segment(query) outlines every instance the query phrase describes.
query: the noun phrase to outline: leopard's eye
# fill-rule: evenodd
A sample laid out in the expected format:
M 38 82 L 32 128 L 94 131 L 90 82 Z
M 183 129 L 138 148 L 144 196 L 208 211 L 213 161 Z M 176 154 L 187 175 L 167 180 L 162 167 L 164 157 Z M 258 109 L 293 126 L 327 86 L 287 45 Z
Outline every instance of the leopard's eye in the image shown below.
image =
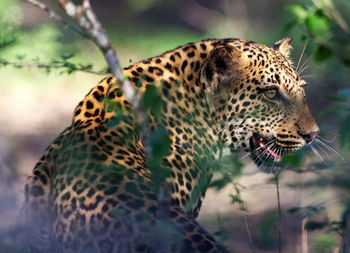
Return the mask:
M 273 88 L 274 89 L 269 89 L 264 92 L 264 95 L 269 99 L 274 99 L 277 95 L 277 90 Z

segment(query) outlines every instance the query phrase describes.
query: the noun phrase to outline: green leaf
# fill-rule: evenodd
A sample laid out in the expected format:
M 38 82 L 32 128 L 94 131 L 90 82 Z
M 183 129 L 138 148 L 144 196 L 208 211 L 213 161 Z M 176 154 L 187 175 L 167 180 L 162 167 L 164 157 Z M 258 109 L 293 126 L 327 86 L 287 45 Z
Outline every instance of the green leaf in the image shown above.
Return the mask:
M 310 15 L 306 18 L 306 24 L 309 30 L 314 34 L 319 36 L 323 36 L 328 32 L 330 24 L 329 18 L 327 17 L 321 9 L 319 9 Z
M 60 57 L 64 60 L 67 60 L 71 58 L 75 55 L 72 51 L 71 53 L 66 54 L 62 54 Z
M 212 180 L 209 187 L 213 187 L 217 190 L 224 188 L 227 184 L 232 183 L 233 183 L 236 178 L 241 175 L 242 171 L 243 165 L 238 154 L 236 153 L 235 153 L 228 156 L 225 156 L 220 159 L 220 163 L 216 169 L 219 175 L 219 177 Z
M 76 70 L 76 65 L 73 63 L 69 62 L 65 62 L 64 65 L 66 67 L 70 69 L 71 71 Z
M 286 8 L 296 17 L 296 18 L 299 23 L 303 23 L 306 19 L 308 15 L 307 9 L 306 11 L 301 5 L 295 4 L 296 5 L 291 5 Z
M 8 66 L 8 61 L 5 59 L 1 59 L 0 57 L 0 65 L 6 66 L 7 64 Z
M 166 129 L 164 126 L 160 126 L 153 131 L 151 131 L 147 137 L 147 140 L 151 150 L 152 157 L 148 164 L 151 170 L 154 181 L 159 184 L 165 181 L 165 179 L 171 175 L 171 168 L 165 168 L 162 164 L 164 157 L 170 154 L 170 144 L 171 142 Z
M 92 64 L 80 64 L 78 65 L 82 67 L 80 68 L 83 68 L 85 70 L 91 70 L 93 66 Z
M 283 164 L 288 166 L 288 165 L 292 167 L 297 169 L 302 167 L 303 162 L 305 157 L 305 153 L 306 153 L 304 149 L 299 149 L 298 151 L 291 153 L 285 154 L 282 158 L 282 162 Z
M 239 205 L 239 209 L 242 211 L 248 211 L 246 201 L 245 203 L 241 196 L 239 189 L 236 188 L 236 194 L 230 194 L 229 197 L 231 197 L 231 203 L 233 204 L 237 203 Z
M 222 177 L 218 179 L 213 179 L 211 182 L 209 187 L 212 187 L 216 189 L 216 190 L 220 190 L 225 187 L 225 186 L 231 182 L 230 178 L 224 177 Z
M 236 175 L 241 174 L 241 171 L 243 167 L 243 164 L 241 160 L 239 155 L 237 153 L 233 153 L 235 154 L 230 155 L 231 161 L 231 168 L 238 174 Z
M 331 49 L 323 45 L 319 45 L 316 51 L 314 56 L 314 60 L 317 62 L 322 62 L 328 59 L 332 56 L 333 53 Z
M 149 139 L 149 143 L 152 149 L 153 162 L 155 166 L 160 166 L 161 160 L 162 162 L 163 157 L 170 154 L 170 139 L 168 136 L 166 128 L 162 126 L 160 126 L 155 130 L 151 132 L 148 138 Z
M 25 55 L 23 54 L 19 54 L 21 55 L 16 55 L 16 58 L 21 61 L 25 58 Z
M 141 102 L 145 110 L 149 110 L 150 112 L 156 119 L 158 121 L 160 120 L 162 104 L 162 101 L 161 96 L 158 89 L 155 85 L 148 85 L 145 92 L 143 95 Z

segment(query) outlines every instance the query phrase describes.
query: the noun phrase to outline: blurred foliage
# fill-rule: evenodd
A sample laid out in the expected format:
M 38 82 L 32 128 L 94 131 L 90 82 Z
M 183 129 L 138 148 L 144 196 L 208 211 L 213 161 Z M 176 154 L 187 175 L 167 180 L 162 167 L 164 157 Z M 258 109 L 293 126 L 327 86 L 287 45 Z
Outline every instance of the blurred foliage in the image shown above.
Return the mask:
M 225 225 L 225 219 L 224 219 L 219 215 L 217 215 L 216 224 L 218 228 L 213 234 L 218 241 L 222 243 L 223 242 L 229 240 L 230 236 L 229 232 L 225 228 L 224 223 Z
M 292 213 L 297 213 L 302 216 L 300 217 L 302 218 L 308 218 L 314 215 L 314 214 L 318 214 L 321 212 L 325 211 L 325 207 L 321 205 L 308 205 L 310 206 L 300 207 L 294 207 L 289 209 L 289 212 Z
M 72 53 L 68 55 L 62 55 L 57 59 L 52 59 L 48 62 L 40 62 L 40 58 L 34 58 L 26 62 L 26 55 L 17 55 L 16 58 L 19 61 L 9 61 L 5 59 L 0 59 L 0 66 L 6 66 L 10 65 L 18 69 L 26 67 L 29 68 L 33 67 L 35 68 L 42 69 L 48 74 L 57 69 L 59 75 L 66 74 L 71 74 L 78 71 L 90 73 L 100 75 L 107 75 L 107 71 L 102 70 L 100 71 L 96 71 L 92 69 L 93 65 L 84 63 L 76 63 L 69 60 L 75 55 Z
M 163 101 L 161 95 L 159 91 L 155 85 L 148 85 L 145 91 L 142 95 L 141 101 L 142 109 L 150 114 L 153 119 L 153 121 L 157 123 L 157 127 L 154 129 L 149 129 L 146 127 L 150 121 L 152 123 L 152 119 L 147 119 L 143 124 L 139 126 L 139 132 L 144 135 L 146 143 L 149 147 L 145 147 L 150 149 L 146 155 L 148 156 L 148 164 L 151 170 L 153 179 L 156 183 L 156 185 L 161 185 L 161 183 L 165 181 L 166 178 L 170 176 L 171 171 L 170 168 L 165 168 L 163 165 L 164 157 L 170 154 L 170 146 L 171 142 L 166 129 L 161 121 L 161 108 L 163 108 Z M 136 115 L 136 117 L 144 117 L 141 115 Z M 141 112 L 135 112 L 138 113 L 143 113 Z
M 320 115 L 322 119 L 328 116 L 337 115 L 342 119 L 339 129 L 339 133 L 341 137 L 340 140 L 340 147 L 346 151 L 350 150 L 350 130 L 349 132 L 350 126 L 350 88 L 343 88 L 338 90 L 336 95 L 326 97 L 328 100 L 333 102 L 331 106 L 322 112 Z
M 18 6 L 17 1 L 11 0 L 3 0 L 0 6 L 0 50 L 3 50 L 12 45 L 17 41 L 18 31 L 19 26 L 21 22 L 21 11 L 19 7 Z
M 350 29 L 349 27 L 350 21 L 348 13 L 350 13 L 350 6 L 349 2 L 332 0 L 314 0 L 305 5 L 297 4 L 289 6 L 289 11 L 294 17 L 292 21 L 286 25 L 286 30 L 296 26 L 303 28 L 305 39 L 312 40 L 316 45 L 316 49 L 314 53 L 314 60 L 317 62 L 322 62 L 327 60 L 334 54 L 344 66 L 350 67 Z
M 211 180 L 210 187 L 217 189 L 215 190 L 219 190 L 223 188 L 228 184 L 232 183 L 233 182 L 241 175 L 243 167 L 243 164 L 240 159 L 239 155 L 237 153 L 227 156 L 223 156 L 220 160 L 219 164 L 217 168 L 218 172 L 220 172 L 218 176 L 215 178 Z
M 256 244 L 260 249 L 269 250 L 276 249 L 278 246 L 278 242 L 277 229 L 279 221 L 279 216 L 278 212 L 269 212 L 271 213 L 264 214 L 260 220 L 254 233 L 254 240 Z
M 248 211 L 247 203 L 244 201 L 241 195 L 241 187 L 238 186 L 240 185 L 234 184 L 234 188 L 235 192 L 228 195 L 231 199 L 231 203 L 233 204 L 237 203 L 239 205 L 239 209 L 242 211 Z
M 314 153 L 319 157 L 326 156 L 328 159 L 328 154 L 335 154 L 336 162 L 332 164 L 320 163 L 314 167 L 327 167 L 333 171 L 333 177 L 327 177 L 320 173 L 315 181 L 308 182 L 303 185 L 322 188 L 328 186 L 336 188 L 342 192 L 339 196 L 340 200 L 344 205 L 345 209 L 350 207 L 349 202 L 350 193 L 348 185 L 350 178 L 349 173 L 350 169 L 348 157 L 350 153 L 350 90 L 348 86 L 348 81 L 340 79 L 341 71 L 336 66 L 340 65 L 346 68 L 350 67 L 350 15 L 350 1 L 324 0 L 313 0 L 304 5 L 300 4 L 291 5 L 288 9 L 293 16 L 293 20 L 286 25 L 286 29 L 301 28 L 303 32 L 303 39 L 311 42 L 315 48 L 313 56 L 314 62 L 326 64 L 330 75 L 341 82 L 334 84 L 332 95 L 325 96 L 330 105 L 319 113 L 319 119 L 320 123 L 324 123 L 330 118 L 338 118 L 339 126 L 339 148 L 345 159 L 335 150 L 331 147 L 320 140 L 314 146 L 314 148 L 318 145 L 319 154 Z M 331 231 L 341 231 L 339 235 L 350 233 L 350 231 L 343 230 L 342 221 L 326 221 L 310 220 L 305 224 L 305 229 L 311 230 L 327 228 Z M 315 252 L 330 252 L 338 243 L 328 234 L 320 234 L 314 240 Z M 302 208 L 294 208 L 293 211 L 299 212 L 304 217 L 308 217 L 312 219 L 313 216 L 325 211 L 325 207 L 320 208 L 307 206 Z M 300 165 L 304 159 L 299 159 L 301 156 L 295 156 L 296 165 Z
M 332 252 L 333 248 L 337 245 L 337 242 L 333 239 L 331 235 L 327 234 L 321 234 L 317 236 L 316 237 L 314 240 L 315 247 L 314 252 L 317 253 L 327 253 Z

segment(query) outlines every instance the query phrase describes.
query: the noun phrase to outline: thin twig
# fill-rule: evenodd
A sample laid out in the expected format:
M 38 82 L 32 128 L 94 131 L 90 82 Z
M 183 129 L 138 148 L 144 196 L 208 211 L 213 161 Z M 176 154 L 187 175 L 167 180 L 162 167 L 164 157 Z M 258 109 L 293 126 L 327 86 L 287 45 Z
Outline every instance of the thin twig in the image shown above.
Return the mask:
M 61 63 L 54 63 L 34 62 L 13 62 L 1 59 L 0 60 L 0 65 L 11 65 L 15 67 L 37 68 L 42 69 L 62 69 L 64 68 L 71 69 L 74 71 L 78 71 L 99 75 L 106 75 L 107 73 L 103 71 L 97 71 L 89 69 L 83 66 L 73 68 L 65 65 Z
M 57 20 L 61 23 L 68 28 L 72 30 L 80 35 L 85 38 L 88 38 L 87 35 L 75 26 L 71 24 L 64 19 L 56 13 L 41 2 L 37 0 L 24 0 L 31 4 L 43 10 L 49 14 L 49 17 L 53 18 Z
M 282 237 L 281 228 L 282 214 L 280 202 L 279 182 L 279 175 L 276 175 L 276 189 L 277 193 L 278 211 L 278 252 L 281 253 L 282 251 Z
M 249 241 L 249 245 L 252 252 L 252 253 L 256 253 L 255 252 L 253 244 L 253 241 L 250 231 L 246 216 L 244 213 L 243 215 L 245 223 L 246 230 L 248 235 Z
M 306 223 L 307 225 L 308 218 L 307 216 L 302 218 L 301 237 L 301 253 L 308 253 L 308 233 L 306 228 L 305 227 Z

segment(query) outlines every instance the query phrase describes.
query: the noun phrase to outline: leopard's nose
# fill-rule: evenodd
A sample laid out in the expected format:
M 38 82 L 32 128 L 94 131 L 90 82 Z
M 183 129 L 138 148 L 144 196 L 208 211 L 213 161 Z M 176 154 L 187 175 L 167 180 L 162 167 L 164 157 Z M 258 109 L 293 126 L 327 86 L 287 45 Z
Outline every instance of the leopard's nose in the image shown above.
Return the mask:
M 303 133 L 300 131 L 298 131 L 298 134 L 307 142 L 305 143 L 310 143 L 315 139 L 318 134 L 319 131 L 312 131 L 304 133 Z

